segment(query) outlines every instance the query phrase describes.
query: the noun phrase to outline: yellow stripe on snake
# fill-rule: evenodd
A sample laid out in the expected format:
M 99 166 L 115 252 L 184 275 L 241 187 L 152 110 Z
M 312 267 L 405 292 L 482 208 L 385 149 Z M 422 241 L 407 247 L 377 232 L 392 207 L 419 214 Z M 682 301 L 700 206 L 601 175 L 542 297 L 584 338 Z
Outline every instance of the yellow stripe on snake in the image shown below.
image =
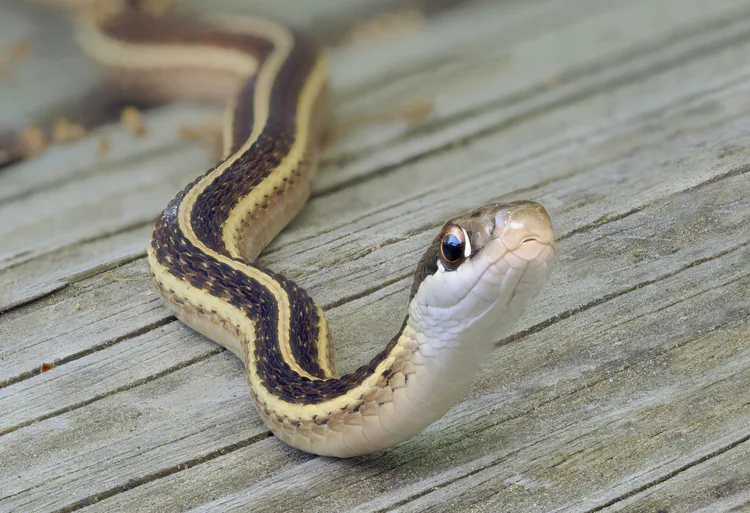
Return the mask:
M 499 336 L 502 328 L 516 318 L 544 281 L 554 248 L 550 219 L 542 206 L 528 201 L 487 205 L 448 221 L 419 261 L 406 317 L 400 330 L 377 356 L 351 374 L 337 376 L 325 316 L 309 296 L 292 281 L 252 263 L 268 243 L 297 215 L 310 195 L 326 100 L 326 63 L 316 45 L 297 32 L 268 21 L 253 20 L 217 25 L 177 18 L 154 19 L 132 11 L 81 29 L 80 42 L 87 52 L 116 75 L 118 82 L 129 90 L 157 99 L 180 97 L 232 97 L 224 133 L 225 159 L 181 191 L 158 219 L 147 253 L 151 277 L 164 302 L 184 323 L 226 347 L 244 362 L 250 391 L 264 424 L 281 440 L 304 451 L 322 455 L 350 457 L 384 449 L 415 434 L 443 415 L 468 387 Z

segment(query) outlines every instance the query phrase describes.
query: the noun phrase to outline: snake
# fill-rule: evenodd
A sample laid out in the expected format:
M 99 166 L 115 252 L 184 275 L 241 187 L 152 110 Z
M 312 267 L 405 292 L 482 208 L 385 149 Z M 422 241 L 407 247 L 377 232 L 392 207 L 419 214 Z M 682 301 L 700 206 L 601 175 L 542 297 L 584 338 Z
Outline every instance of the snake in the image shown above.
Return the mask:
M 252 400 L 263 423 L 280 440 L 301 451 L 344 459 L 384 450 L 415 435 L 444 415 L 467 391 L 504 330 L 518 318 L 544 284 L 556 251 L 550 216 L 536 201 L 491 201 L 447 221 L 417 262 L 407 310 L 400 328 L 368 363 L 345 375 L 338 375 L 329 330 L 323 311 L 301 286 L 255 261 L 264 249 L 299 213 L 310 196 L 328 113 L 327 61 L 321 47 L 307 35 L 288 26 L 260 18 L 197 19 L 180 16 L 152 16 L 133 10 L 78 27 L 79 45 L 128 93 L 156 100 L 191 98 L 229 100 L 223 128 L 223 155 L 219 162 L 180 191 L 159 216 L 146 252 L 149 274 L 157 292 L 178 320 L 226 348 L 242 361 Z M 488 175 L 488 190 L 495 186 Z

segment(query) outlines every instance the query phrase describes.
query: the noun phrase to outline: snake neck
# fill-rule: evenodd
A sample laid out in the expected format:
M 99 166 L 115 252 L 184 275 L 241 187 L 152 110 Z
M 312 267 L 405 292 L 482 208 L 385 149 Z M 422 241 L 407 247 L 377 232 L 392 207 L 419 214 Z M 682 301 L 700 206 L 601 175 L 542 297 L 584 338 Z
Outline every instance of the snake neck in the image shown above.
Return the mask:
M 324 403 L 304 406 L 277 403 L 258 396 L 256 387 L 250 387 L 261 418 L 276 436 L 287 443 L 305 451 L 327 456 L 352 457 L 387 448 L 416 434 L 442 416 L 455 403 L 470 384 L 483 357 L 465 348 L 463 342 L 456 337 L 425 337 L 424 327 L 410 316 L 406 320 L 399 335 L 371 362 L 353 373 L 328 382 L 346 383 L 353 379 L 360 379 L 359 384 L 347 392 Z M 252 359 L 248 359 L 248 377 L 253 373 Z M 368 374 L 362 379 L 362 370 Z

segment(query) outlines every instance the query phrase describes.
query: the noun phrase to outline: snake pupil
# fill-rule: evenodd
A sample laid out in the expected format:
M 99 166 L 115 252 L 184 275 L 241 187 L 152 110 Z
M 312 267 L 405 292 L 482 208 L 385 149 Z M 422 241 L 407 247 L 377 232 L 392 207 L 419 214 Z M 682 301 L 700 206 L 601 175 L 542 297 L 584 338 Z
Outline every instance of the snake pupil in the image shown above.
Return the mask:
M 455 263 L 463 256 L 464 248 L 464 244 L 457 236 L 452 233 L 448 233 L 443 238 L 441 248 L 442 254 L 445 260 L 450 263 Z

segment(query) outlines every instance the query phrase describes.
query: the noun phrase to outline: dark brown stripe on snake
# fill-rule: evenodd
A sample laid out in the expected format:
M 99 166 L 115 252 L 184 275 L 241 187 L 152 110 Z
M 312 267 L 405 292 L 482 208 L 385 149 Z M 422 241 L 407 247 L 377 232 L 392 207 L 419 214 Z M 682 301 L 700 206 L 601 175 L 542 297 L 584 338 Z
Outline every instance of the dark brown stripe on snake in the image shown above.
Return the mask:
M 386 358 L 397 342 L 398 336 L 394 337 L 384 350 L 369 362 L 352 373 L 337 379 L 310 380 L 294 372 L 283 359 L 277 335 L 278 312 L 276 299 L 272 293 L 249 276 L 197 250 L 184 236 L 177 221 L 177 213 L 181 200 L 192 184 L 172 201 L 157 223 L 152 242 L 156 258 L 174 276 L 184 280 L 194 287 L 198 287 L 244 311 L 255 322 L 256 335 L 254 356 L 258 375 L 264 387 L 285 402 L 301 404 L 317 404 L 345 394 L 375 372 L 378 365 Z M 299 318 L 303 320 L 302 326 L 292 325 L 289 335 L 295 345 L 305 346 L 307 341 L 301 339 L 309 337 L 317 338 L 318 315 L 315 309 L 301 307 L 298 303 L 311 304 L 306 293 L 292 282 L 268 271 L 262 270 L 283 284 L 284 289 L 291 292 L 290 299 L 294 298 L 297 309 L 304 314 Z M 314 359 L 317 355 L 313 352 L 310 356 Z
M 257 77 L 253 76 L 242 85 L 235 98 L 235 104 L 232 121 L 232 139 L 231 144 L 228 149 L 230 154 L 225 157 L 235 153 L 242 147 L 249 137 L 252 131 L 254 121 L 253 108 L 253 94 L 255 90 Z
M 275 78 L 272 93 L 269 104 L 269 113 L 268 126 L 277 126 L 281 130 L 294 134 L 296 117 L 294 115 L 298 98 L 298 94 L 303 86 L 306 78 L 305 73 L 309 72 L 319 52 L 319 48 L 316 43 L 300 33 L 289 31 L 294 40 L 293 49 Z M 233 153 L 240 149 L 250 136 L 253 128 L 253 114 L 255 83 L 257 76 L 254 76 L 242 86 L 236 98 L 233 122 L 232 144 L 229 150 Z M 259 54 L 259 58 L 266 58 L 268 53 Z
M 267 122 L 257 141 L 197 197 L 191 211 L 191 221 L 194 233 L 206 246 L 220 254 L 228 255 L 222 236 L 222 227 L 233 208 L 276 169 L 293 144 L 296 131 L 296 116 L 298 97 L 317 55 L 317 48 L 308 42 L 297 41 L 274 81 L 270 94 L 269 114 Z M 316 311 L 313 301 L 307 294 L 301 294 L 295 284 L 279 278 L 277 279 L 289 298 L 290 322 L 293 330 L 297 330 L 299 336 L 291 338 L 289 344 L 293 356 L 302 369 L 314 376 L 322 377 L 324 373 L 317 360 L 317 312 L 316 323 L 313 327 L 308 318 L 310 311 Z M 234 150 L 238 149 L 250 135 L 252 127 L 252 108 L 255 96 L 255 80 L 250 80 L 237 99 L 237 117 L 235 121 Z M 295 186 L 295 178 L 300 175 L 299 169 L 283 186 L 272 193 L 278 195 Z M 268 200 L 266 196 L 256 207 L 266 209 Z
M 261 134 L 248 151 L 243 154 L 216 180 L 207 186 L 195 202 L 191 216 L 192 225 L 197 237 L 207 246 L 218 253 L 227 254 L 222 237 L 222 226 L 238 202 L 250 192 L 276 169 L 293 144 L 296 130 L 296 114 L 298 98 L 306 78 L 315 62 L 318 49 L 310 42 L 299 40 L 300 36 L 294 35 L 298 40 L 293 46 L 293 50 L 275 77 L 270 96 L 268 120 Z M 239 149 L 249 136 L 252 129 L 252 107 L 254 103 L 255 81 L 249 81 L 236 101 L 238 110 L 243 118 L 250 118 L 248 123 L 244 119 L 235 122 L 235 132 L 233 136 L 233 150 Z M 294 176 L 284 186 L 294 187 Z M 276 190 L 274 194 L 283 194 L 285 190 Z M 261 202 L 258 207 L 265 208 Z

